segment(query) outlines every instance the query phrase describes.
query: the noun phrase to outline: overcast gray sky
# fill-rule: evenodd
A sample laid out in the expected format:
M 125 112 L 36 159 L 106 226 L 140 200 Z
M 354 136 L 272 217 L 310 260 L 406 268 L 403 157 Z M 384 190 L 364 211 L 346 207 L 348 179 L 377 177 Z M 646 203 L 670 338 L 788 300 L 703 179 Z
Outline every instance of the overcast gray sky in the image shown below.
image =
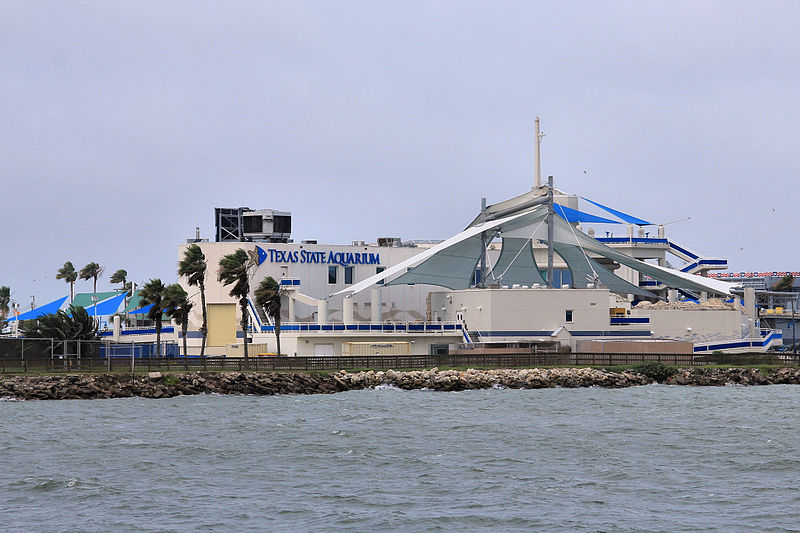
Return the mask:
M 492 203 L 528 190 L 533 181 L 533 120 L 539 114 L 544 131 L 542 173 L 555 175 L 556 186 L 656 222 L 693 218 L 667 227 L 669 236 L 704 255 L 728 257 L 732 270 L 800 270 L 796 181 L 800 165 L 798 142 L 800 70 L 799 2 L 507 2 L 169 1 L 0 1 L 0 159 L 3 205 L 0 278 L 26 309 L 34 293 L 39 304 L 67 294 L 66 284 L 53 278 L 66 259 L 79 267 L 96 260 L 107 269 L 99 287 L 108 288 L 108 274 L 123 267 L 137 283 L 155 277 L 174 282 L 178 246 L 200 225 L 203 237 L 213 237 L 214 206 L 289 209 L 293 214 L 293 237 L 335 244 L 395 235 L 407 239 L 445 238 L 463 228 L 476 213 L 483 195 Z M 78 282 L 78 291 L 91 291 L 91 282 Z

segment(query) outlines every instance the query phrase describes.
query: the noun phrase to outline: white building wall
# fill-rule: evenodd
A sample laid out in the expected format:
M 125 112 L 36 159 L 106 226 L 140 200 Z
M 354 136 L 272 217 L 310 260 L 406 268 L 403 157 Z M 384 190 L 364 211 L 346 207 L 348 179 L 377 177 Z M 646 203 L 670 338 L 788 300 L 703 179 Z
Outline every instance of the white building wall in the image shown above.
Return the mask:
M 310 334 L 306 332 L 296 332 L 288 331 L 281 333 L 281 350 L 284 355 L 311 356 L 319 353 L 319 350 L 329 345 L 330 353 L 324 355 L 341 355 L 343 351 L 343 343 L 352 342 L 367 342 L 381 344 L 396 342 L 409 342 L 411 355 L 430 355 L 432 345 L 453 345 L 463 342 L 460 332 L 456 334 L 431 334 L 423 335 L 409 334 L 387 335 L 342 334 Z M 277 352 L 277 346 L 275 334 L 254 334 L 253 343 L 268 345 L 269 352 Z
M 609 329 L 609 291 L 605 289 L 498 289 L 451 291 L 438 291 L 430 294 L 433 320 L 455 321 L 462 317 L 469 331 L 553 331 L 563 326 L 571 330 L 584 330 L 601 331 Z M 571 310 L 572 321 L 567 321 L 567 310 Z
M 707 309 L 703 310 L 669 309 L 650 309 L 638 310 L 634 307 L 631 311 L 631 317 L 650 317 L 649 327 L 654 333 L 654 337 L 697 342 L 737 339 L 742 337 L 742 312 L 735 310 L 717 310 Z
M 293 287 L 299 292 L 315 299 L 324 299 L 349 285 L 345 283 L 345 265 L 327 262 L 332 254 L 370 254 L 378 256 L 379 262 L 371 264 L 353 264 L 353 284 L 376 274 L 379 267 L 387 268 L 421 252 L 425 248 L 409 247 L 390 247 L 285 243 L 272 243 L 208 242 L 198 244 L 206 257 L 208 267 L 205 281 L 207 303 L 237 303 L 228 293 L 230 289 L 217 281 L 217 272 L 220 259 L 225 255 L 233 253 L 240 248 L 254 252 L 257 246 L 267 253 L 266 260 L 252 271 L 251 294 L 265 277 L 271 276 L 280 282 L 281 279 L 300 279 L 300 285 Z M 436 287 L 424 285 L 408 286 L 379 286 L 382 319 L 386 321 L 426 321 L 426 300 L 428 292 Z M 284 321 L 317 322 L 317 308 L 300 302 L 294 302 L 295 317 L 289 317 L 289 303 L 285 298 L 282 313 Z M 352 297 L 354 320 L 369 322 L 373 314 L 370 291 L 365 291 Z M 202 322 L 199 288 L 188 286 L 184 277 L 178 280 L 195 304 L 190 320 L 190 330 L 197 330 Z M 328 317 L 330 322 L 340 322 L 344 319 L 342 296 L 328 300 Z M 329 283 L 329 266 L 336 268 L 336 283 Z M 178 261 L 182 259 L 188 244 L 178 246 Z

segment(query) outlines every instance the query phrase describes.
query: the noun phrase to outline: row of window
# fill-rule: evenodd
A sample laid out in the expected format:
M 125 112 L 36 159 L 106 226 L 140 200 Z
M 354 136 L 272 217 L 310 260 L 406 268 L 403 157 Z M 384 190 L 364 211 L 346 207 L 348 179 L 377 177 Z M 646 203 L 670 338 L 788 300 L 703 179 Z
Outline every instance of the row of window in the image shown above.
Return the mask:
M 328 284 L 334 284 L 338 283 L 339 266 L 333 265 L 329 265 L 328 270 Z M 344 284 L 349 285 L 354 283 L 354 266 L 344 266 Z M 379 274 L 385 270 L 385 267 L 376 267 L 376 274 Z M 377 283 L 379 284 L 383 284 L 383 279 Z

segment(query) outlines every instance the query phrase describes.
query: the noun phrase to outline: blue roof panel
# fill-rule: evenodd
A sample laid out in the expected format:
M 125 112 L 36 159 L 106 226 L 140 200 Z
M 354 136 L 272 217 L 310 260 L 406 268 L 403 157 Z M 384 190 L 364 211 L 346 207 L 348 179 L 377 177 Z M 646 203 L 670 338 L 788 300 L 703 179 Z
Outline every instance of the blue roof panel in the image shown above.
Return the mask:
M 554 211 L 568 222 L 573 223 L 579 222 L 596 223 L 600 223 L 619 224 L 620 222 L 582 212 L 556 203 L 554 206 Z
M 625 222 L 642 226 L 645 225 L 653 225 L 653 223 L 639 218 L 628 215 L 622 212 L 603 205 L 588 199 L 589 198 L 581 197 L 588 202 L 616 216 Z
M 21 314 L 15 317 L 8 318 L 7 321 L 10 322 L 16 320 L 23 320 L 34 319 L 46 314 L 52 314 L 59 310 L 68 297 L 64 297 L 49 303 L 27 312 Z
M 89 315 L 94 316 L 102 316 L 111 315 L 117 312 L 126 295 L 127 294 L 123 293 L 114 297 L 98 303 L 97 302 L 95 310 L 95 305 L 87 307 L 86 309 Z
M 150 310 L 154 304 L 150 304 L 141 308 L 133 310 L 127 313 L 128 314 L 147 314 Z

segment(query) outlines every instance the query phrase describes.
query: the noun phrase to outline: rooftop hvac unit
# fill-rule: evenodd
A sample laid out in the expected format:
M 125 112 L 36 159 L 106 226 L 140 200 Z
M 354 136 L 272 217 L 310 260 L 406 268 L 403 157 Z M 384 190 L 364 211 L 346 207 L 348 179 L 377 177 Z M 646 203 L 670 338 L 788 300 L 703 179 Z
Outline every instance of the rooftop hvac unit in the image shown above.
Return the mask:
M 385 247 L 397 247 L 401 246 L 402 242 L 399 237 L 382 237 L 378 239 L 378 246 Z
M 215 208 L 216 242 L 223 242 L 290 242 L 291 228 L 291 213 L 269 209 L 253 210 L 247 207 L 237 208 Z

